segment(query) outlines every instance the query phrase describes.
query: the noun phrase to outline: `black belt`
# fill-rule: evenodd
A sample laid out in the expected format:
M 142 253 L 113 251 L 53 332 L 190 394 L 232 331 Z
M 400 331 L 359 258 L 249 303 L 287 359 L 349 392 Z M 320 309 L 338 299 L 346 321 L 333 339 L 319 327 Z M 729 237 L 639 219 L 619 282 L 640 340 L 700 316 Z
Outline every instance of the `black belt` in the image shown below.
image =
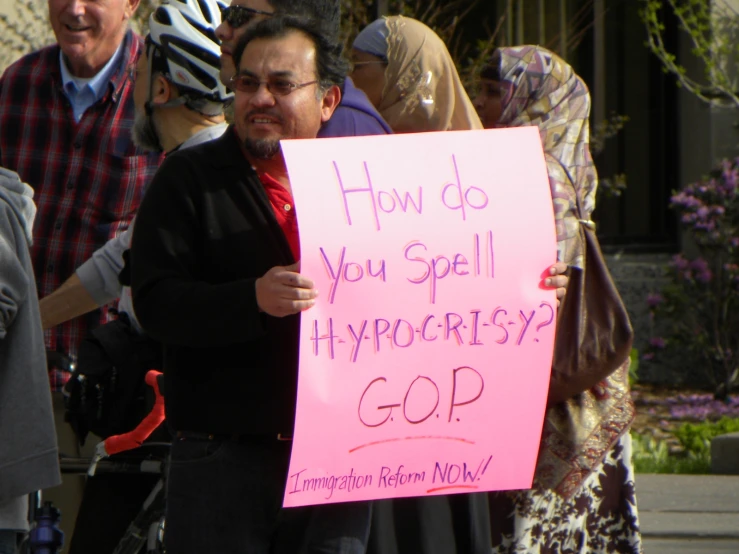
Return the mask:
M 261 443 L 278 441 L 281 442 L 292 441 L 292 437 L 280 433 L 274 434 L 250 434 L 242 433 L 224 434 L 183 431 L 176 431 L 176 438 L 180 440 L 197 440 L 224 441 L 242 443 L 257 442 Z

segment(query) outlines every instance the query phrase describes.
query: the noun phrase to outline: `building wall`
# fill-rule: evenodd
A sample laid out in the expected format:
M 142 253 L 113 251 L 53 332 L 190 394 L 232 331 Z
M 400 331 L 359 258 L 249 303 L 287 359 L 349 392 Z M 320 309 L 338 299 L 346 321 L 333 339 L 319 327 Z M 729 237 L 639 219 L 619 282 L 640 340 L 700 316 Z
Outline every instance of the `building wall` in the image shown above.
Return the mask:
M 9 23 L 19 30 L 26 38 L 22 38 L 0 21 L 0 35 L 12 44 L 0 44 L 0 72 L 21 56 L 54 40 L 48 21 L 48 10 L 46 0 L 31 0 L 33 7 L 33 11 L 28 10 L 26 3 L 19 0 L 0 0 L 0 15 L 7 16 Z

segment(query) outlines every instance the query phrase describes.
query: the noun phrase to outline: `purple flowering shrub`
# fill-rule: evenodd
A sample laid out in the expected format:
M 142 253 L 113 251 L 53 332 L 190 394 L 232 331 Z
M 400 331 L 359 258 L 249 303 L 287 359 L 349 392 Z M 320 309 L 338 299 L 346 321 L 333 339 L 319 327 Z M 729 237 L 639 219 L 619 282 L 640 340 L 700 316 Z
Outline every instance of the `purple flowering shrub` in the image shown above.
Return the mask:
M 651 338 L 644 360 L 656 359 L 663 350 L 671 350 L 689 363 L 695 363 L 705 370 L 710 381 L 716 388 L 716 397 L 725 397 L 738 379 L 739 369 L 739 158 L 732 161 L 726 161 L 706 179 L 687 186 L 672 196 L 671 207 L 678 213 L 681 226 L 694 240 L 699 255 L 689 259 L 682 253 L 673 257 L 668 269 L 668 283 L 660 293 L 652 293 L 646 298 L 651 318 L 656 327 L 667 329 L 665 336 Z
M 664 427 L 668 427 L 671 421 L 692 422 L 698 422 L 715 421 L 721 418 L 731 418 L 739 421 L 739 397 L 735 396 L 724 401 L 717 400 L 710 394 L 699 393 L 683 394 L 676 394 L 666 398 L 658 397 L 647 397 L 638 390 L 633 390 L 632 395 L 634 400 L 642 411 L 651 415 L 661 414 L 665 418 L 662 422 Z

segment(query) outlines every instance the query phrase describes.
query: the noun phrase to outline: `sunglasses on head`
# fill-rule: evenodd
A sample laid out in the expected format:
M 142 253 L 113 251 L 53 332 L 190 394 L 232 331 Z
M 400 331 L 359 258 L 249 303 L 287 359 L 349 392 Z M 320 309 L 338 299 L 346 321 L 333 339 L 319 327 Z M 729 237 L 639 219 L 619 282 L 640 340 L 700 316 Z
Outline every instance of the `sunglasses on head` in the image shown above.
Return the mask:
M 221 12 L 223 21 L 229 24 L 232 28 L 236 29 L 248 24 L 255 16 L 260 15 L 273 16 L 274 13 L 254 9 L 238 5 L 223 8 Z

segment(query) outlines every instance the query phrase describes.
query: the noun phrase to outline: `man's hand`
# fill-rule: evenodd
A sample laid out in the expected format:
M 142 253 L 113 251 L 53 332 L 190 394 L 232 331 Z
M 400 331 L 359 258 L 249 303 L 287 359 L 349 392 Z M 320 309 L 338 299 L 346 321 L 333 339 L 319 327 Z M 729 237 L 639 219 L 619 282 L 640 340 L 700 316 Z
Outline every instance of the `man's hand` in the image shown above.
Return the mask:
M 557 262 L 548 270 L 551 277 L 547 277 L 544 281 L 544 285 L 551 288 L 556 288 L 556 295 L 558 306 L 560 301 L 565 295 L 568 282 L 568 278 L 565 274 L 568 268 L 567 264 L 561 262 Z
M 256 280 L 256 297 L 258 306 L 260 310 L 272 316 L 279 317 L 295 314 L 308 309 L 314 305 L 318 292 L 314 287 L 313 281 L 299 274 L 299 262 L 290 266 L 282 267 L 278 266 L 271 269 L 262 277 Z

